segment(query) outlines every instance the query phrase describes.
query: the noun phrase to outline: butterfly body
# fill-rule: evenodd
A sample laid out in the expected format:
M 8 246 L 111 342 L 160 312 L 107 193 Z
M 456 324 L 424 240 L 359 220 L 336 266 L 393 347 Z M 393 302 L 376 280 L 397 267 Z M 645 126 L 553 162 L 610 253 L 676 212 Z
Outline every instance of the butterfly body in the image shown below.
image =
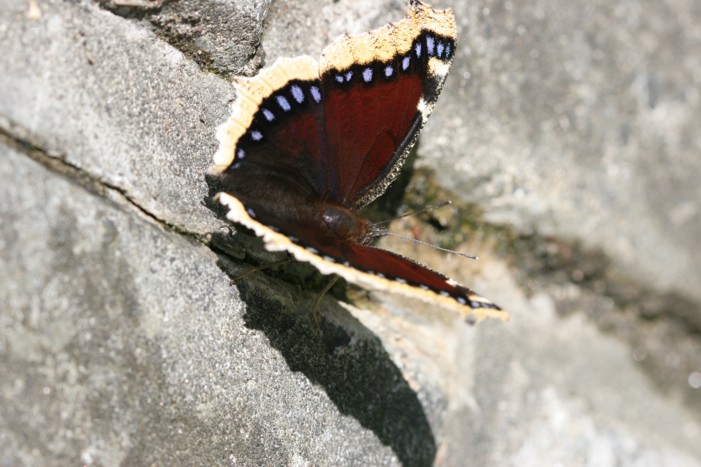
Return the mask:
M 369 246 L 377 231 L 358 211 L 380 195 L 395 178 L 436 100 L 453 57 L 455 48 L 455 20 L 450 10 L 435 10 L 421 2 L 411 1 L 408 17 L 397 24 L 364 34 L 339 38 L 325 49 L 319 62 L 307 56 L 280 60 L 254 78 L 239 80 L 236 85 L 238 93 L 232 116 L 218 131 L 220 145 L 212 171 L 222 189 L 216 199 L 229 209 L 228 218 L 251 229 L 263 238 L 269 250 L 287 251 L 299 260 L 309 262 L 325 274 L 337 274 L 364 287 L 398 292 L 441 304 L 467 318 L 506 315 L 493 303 L 434 271 L 393 253 Z

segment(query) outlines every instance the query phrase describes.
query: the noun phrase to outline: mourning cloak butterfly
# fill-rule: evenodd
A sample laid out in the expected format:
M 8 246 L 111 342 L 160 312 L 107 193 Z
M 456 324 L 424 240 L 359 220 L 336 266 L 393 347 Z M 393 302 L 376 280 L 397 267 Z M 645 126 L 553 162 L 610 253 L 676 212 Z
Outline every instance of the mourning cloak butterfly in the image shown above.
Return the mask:
M 370 222 L 358 214 L 358 210 L 382 194 L 395 178 L 437 99 L 455 52 L 456 28 L 455 19 L 451 10 L 436 10 L 418 1 L 410 1 L 408 16 L 401 21 L 364 34 L 340 37 L 323 50 L 320 63 L 308 56 L 280 59 L 253 78 L 242 78 L 235 83 L 238 94 L 231 117 L 218 130 L 219 147 L 210 174 L 215 175 L 224 190 L 214 198 L 228 209 L 227 218 L 252 230 L 263 239 L 269 251 L 287 251 L 298 260 L 312 263 L 322 274 L 336 274 L 351 282 L 372 289 L 393 291 L 440 305 L 470 319 L 486 317 L 506 318 L 506 313 L 493 303 L 442 275 L 401 256 L 369 245 L 377 233 Z

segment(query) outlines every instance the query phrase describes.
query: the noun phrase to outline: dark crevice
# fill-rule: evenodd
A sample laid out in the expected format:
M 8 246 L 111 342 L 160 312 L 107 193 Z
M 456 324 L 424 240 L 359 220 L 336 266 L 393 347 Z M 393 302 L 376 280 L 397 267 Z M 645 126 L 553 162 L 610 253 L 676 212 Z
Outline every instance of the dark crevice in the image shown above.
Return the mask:
M 531 235 L 519 237 L 513 242 L 511 249 L 518 257 L 519 269 L 531 277 L 537 277 L 539 282 L 551 284 L 574 284 L 586 292 L 612 299 L 618 309 L 635 309 L 638 317 L 643 320 L 653 322 L 659 320 L 677 319 L 691 334 L 701 334 L 701 317 L 697 312 L 699 305 L 692 300 L 672 292 L 660 292 L 641 285 L 630 279 L 614 272 L 610 259 L 604 252 L 590 250 L 577 243 L 567 243 L 551 238 L 546 238 Z M 560 312 L 566 315 L 575 311 L 572 307 L 563 306 Z M 594 320 L 601 323 L 606 317 L 590 315 Z M 527 290 L 528 279 L 524 276 L 521 280 Z
M 98 5 L 102 8 L 116 15 L 129 19 L 142 19 L 161 10 L 165 4 L 172 0 L 97 0 Z
M 420 238 L 450 249 L 459 249 L 469 238 L 477 245 L 488 244 L 491 251 L 508 262 L 517 281 L 526 294 L 544 292 L 554 300 L 557 313 L 563 318 L 575 314 L 583 314 L 604 333 L 616 337 L 627 344 L 633 357 L 646 372 L 662 394 L 678 391 L 677 395 L 694 407 L 701 408 L 698 392 L 690 386 L 670 385 L 670 381 L 685 380 L 690 373 L 699 369 L 701 350 L 701 316 L 698 302 L 674 292 L 662 292 L 643 285 L 616 268 L 605 251 L 589 249 L 576 242 L 567 242 L 545 236 L 522 234 L 507 226 L 490 224 L 484 221 L 483 211 L 477 206 L 460 202 L 459 198 L 436 183 L 436 177 L 430 169 L 422 168 L 416 170 L 405 195 L 403 211 L 412 211 L 447 200 L 453 200 L 452 205 L 417 215 L 419 222 L 414 222 L 412 227 L 420 232 Z M 572 286 L 576 287 L 576 294 L 570 293 Z M 490 297 L 497 302 L 499 297 Z M 480 251 L 469 251 L 478 255 Z

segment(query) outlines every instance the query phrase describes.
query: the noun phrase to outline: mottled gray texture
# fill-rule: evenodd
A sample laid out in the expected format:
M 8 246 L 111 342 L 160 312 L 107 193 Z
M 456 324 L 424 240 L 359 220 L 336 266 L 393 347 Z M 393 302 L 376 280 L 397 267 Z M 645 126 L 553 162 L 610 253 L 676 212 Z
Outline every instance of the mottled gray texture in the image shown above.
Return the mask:
M 160 40 L 143 25 L 118 17 L 90 3 L 41 2 L 42 17 L 34 22 L 25 18 L 25 2 L 9 2 L 3 17 L 7 19 L 3 26 L 3 91 L 0 95 L 0 107 L 4 116 L 38 136 L 47 150 L 105 182 L 126 191 L 151 213 L 187 230 L 204 233 L 215 227 L 211 214 L 201 203 L 208 190 L 201 177 L 209 164 L 217 143 L 213 136 L 215 128 L 228 114 L 228 104 L 233 98 L 233 92 L 226 82 L 211 74 L 204 73 L 181 53 Z
M 217 257 L 200 243 L 192 243 L 142 218 L 128 203 L 98 198 L 3 146 L 0 169 L 3 180 L 32 180 L 31 184 L 2 184 L 2 218 L 12 220 L 3 226 L 3 266 L 0 279 L 3 285 L 2 346 L 1 463 L 50 464 L 54 463 L 147 464 L 188 464 L 195 460 L 204 464 L 235 460 L 243 464 L 288 464 L 300 459 L 354 459 L 368 463 L 388 462 L 392 454 L 353 418 L 341 416 L 324 391 L 300 373 L 291 372 L 280 355 L 262 334 L 246 326 L 245 308 L 237 292 L 216 264 Z M 352 435 L 353 444 L 338 443 Z
M 701 185 L 701 95 L 701 43 L 697 32 L 701 26 L 699 3 L 682 0 L 649 3 L 594 1 L 563 2 L 544 0 L 521 2 L 454 2 L 462 29 L 461 44 L 445 93 L 455 98 L 446 100 L 426 130 L 425 160 L 438 170 L 440 179 L 466 199 L 477 201 L 486 208 L 489 220 L 513 224 L 518 229 L 580 242 L 588 249 L 604 251 L 616 272 L 659 291 L 675 292 L 701 303 Z
M 699 338 L 683 325 L 629 318 L 608 336 L 587 318 L 592 315 L 626 316 L 626 307 L 599 290 L 544 274 L 522 282 L 519 269 L 483 242 L 478 266 L 405 243 L 397 247 L 486 294 L 513 312 L 510 323 L 486 322 L 474 327 L 435 318 L 435 311 L 389 295 L 355 296 L 355 307 L 325 298 L 321 334 L 316 334 L 308 312 L 316 293 L 263 274 L 254 274 L 232 286 L 229 279 L 251 267 L 240 258 L 265 256 L 250 237 L 226 244 L 229 227 L 202 204 L 209 193 L 203 175 L 216 147 L 213 131 L 228 113 L 234 94 L 225 80 L 210 72 L 251 74 L 259 62 L 291 54 L 315 54 L 340 31 L 359 32 L 402 17 L 402 2 L 203 1 L 147 2 L 39 2 L 40 16 L 24 1 L 2 0 L 0 24 L 0 130 L 0 465 L 76 464 L 405 465 L 701 465 L 699 395 L 686 380 L 690 370 L 701 371 Z M 700 15 L 691 4 L 653 2 L 635 14 L 633 4 L 508 4 L 453 3 L 460 25 L 460 51 L 450 78 L 422 140 L 419 163 L 435 167 L 441 181 L 485 209 L 490 220 L 601 251 L 613 271 L 656 298 L 671 290 L 691 299 L 688 316 L 699 317 L 695 262 L 698 219 L 699 135 L 691 127 L 698 114 L 699 41 L 691 35 Z M 562 318 L 557 309 L 562 302 L 574 303 L 576 314 Z M 215 232 L 216 249 L 207 240 Z

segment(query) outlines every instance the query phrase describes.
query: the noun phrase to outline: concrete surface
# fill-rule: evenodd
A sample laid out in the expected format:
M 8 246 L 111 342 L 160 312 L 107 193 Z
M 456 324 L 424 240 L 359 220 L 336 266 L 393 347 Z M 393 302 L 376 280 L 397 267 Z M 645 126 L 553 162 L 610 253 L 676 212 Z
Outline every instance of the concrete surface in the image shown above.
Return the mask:
M 701 42 L 697 33 L 701 20 L 698 3 L 683 1 L 655 2 L 643 5 L 635 2 L 575 1 L 563 8 L 561 2 L 536 0 L 525 2 L 470 2 L 470 7 L 456 4 L 457 13 L 466 27 L 447 92 L 460 98 L 448 99 L 427 131 L 433 137 L 424 147 L 426 159 L 437 169 L 441 181 L 467 199 L 482 203 L 490 220 L 580 243 L 587 249 L 603 251 L 617 273 L 658 291 L 671 292 L 701 303 L 701 251 L 697 248 L 701 233 L 701 134 L 698 130 L 701 119 Z
M 232 285 L 231 278 L 270 258 L 253 238 L 237 233 L 206 206 L 208 191 L 203 175 L 216 147 L 214 128 L 228 113 L 234 95 L 225 77 L 250 73 L 278 56 L 317 52 L 340 31 L 359 32 L 402 17 L 403 2 L 202 1 L 1 1 L 0 29 L 0 217 L 0 465 L 122 464 L 261 465 L 701 465 L 701 338 L 698 251 L 699 223 L 699 97 L 701 12 L 690 2 L 622 3 L 452 2 L 460 27 L 460 51 L 445 90 L 422 138 L 417 166 L 436 169 L 436 180 L 483 214 L 486 224 L 461 247 L 480 253 L 479 264 L 393 241 L 393 248 L 428 262 L 512 310 L 510 323 L 485 322 L 473 327 L 435 320 L 431 311 L 390 296 L 341 289 L 322 302 L 323 324 L 318 334 L 309 314 L 319 282 L 307 268 L 293 264 L 280 274 L 255 273 Z

